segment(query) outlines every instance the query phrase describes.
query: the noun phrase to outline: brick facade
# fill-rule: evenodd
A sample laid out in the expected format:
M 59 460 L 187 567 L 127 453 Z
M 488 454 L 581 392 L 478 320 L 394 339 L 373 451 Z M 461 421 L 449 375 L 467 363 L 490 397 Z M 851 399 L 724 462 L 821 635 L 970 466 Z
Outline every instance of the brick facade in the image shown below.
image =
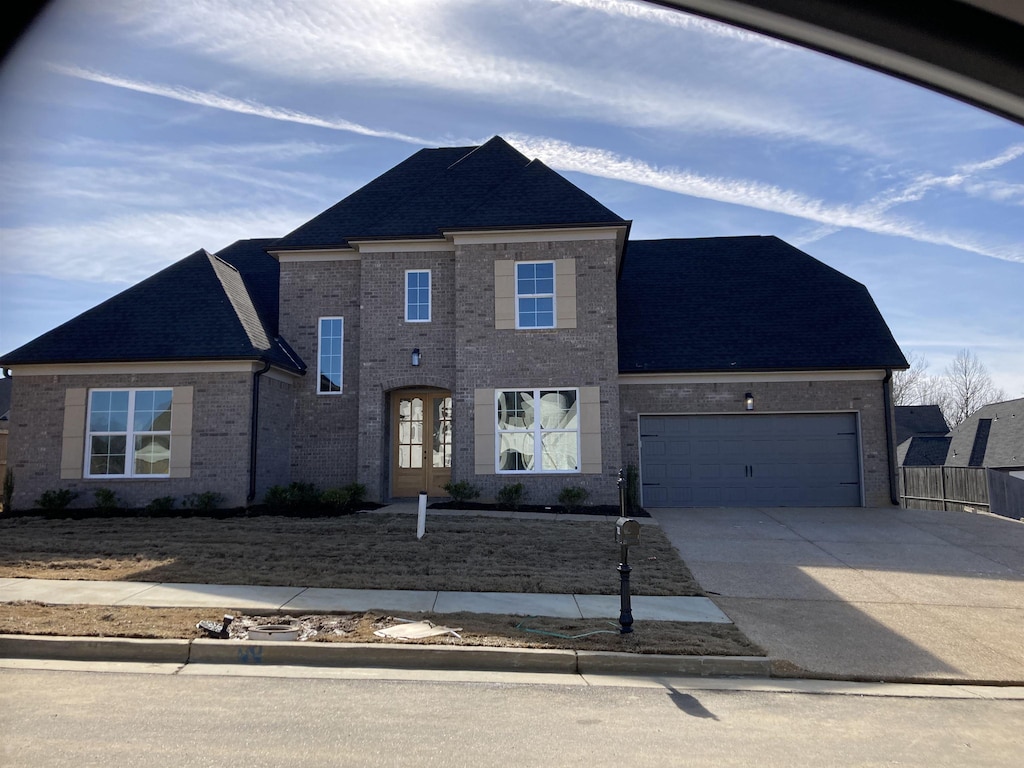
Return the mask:
M 522 481 L 531 503 L 555 503 L 560 490 L 571 485 L 588 489 L 591 503 L 614 503 L 617 498 L 616 475 L 620 461 L 616 313 L 616 249 L 614 240 L 574 240 L 460 245 L 456 251 L 456 292 L 459 296 L 455 344 L 458 381 L 455 392 L 456 423 L 455 480 L 467 480 L 480 488 L 485 497 L 493 498 L 502 486 Z M 474 474 L 474 389 L 508 389 L 536 387 L 599 387 L 600 393 L 601 452 L 604 459 L 601 474 Z M 575 259 L 577 327 L 546 330 L 495 329 L 494 264 L 495 259 L 523 261 Z
M 113 490 L 127 507 L 143 507 L 157 497 L 173 496 L 179 508 L 185 495 L 212 491 L 222 494 L 226 506 L 244 506 L 248 490 L 252 374 L 247 372 L 225 373 L 172 373 L 61 375 L 27 375 L 19 372 L 13 379 L 9 466 L 15 472 L 15 493 L 13 505 L 17 508 L 32 508 L 42 492 L 66 488 L 79 494 L 72 507 L 93 507 L 95 489 L 102 488 Z M 142 479 L 61 479 L 61 450 L 64 425 L 66 390 L 74 388 L 124 388 L 129 387 L 193 387 L 192 445 L 189 477 Z

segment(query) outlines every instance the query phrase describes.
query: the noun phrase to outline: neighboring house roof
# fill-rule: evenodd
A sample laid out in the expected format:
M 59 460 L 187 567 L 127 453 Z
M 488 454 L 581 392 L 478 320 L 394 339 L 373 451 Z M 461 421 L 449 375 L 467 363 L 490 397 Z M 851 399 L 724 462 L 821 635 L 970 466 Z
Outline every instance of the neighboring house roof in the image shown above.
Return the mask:
M 629 241 L 618 287 L 618 329 L 619 372 L 806 370 L 908 368 L 906 361 L 865 286 L 773 236 L 735 237 Z
M 0 421 L 4 421 L 9 420 L 11 397 L 11 378 L 0 378 Z
M 558 227 L 629 223 L 538 160 L 531 160 L 497 136 L 480 146 L 421 150 L 275 243 L 270 250 L 347 247 L 351 240 L 382 238 L 390 239 L 440 237 L 444 231 L 533 227 Z
M 896 406 L 894 411 L 897 445 L 910 438 L 918 436 L 927 437 L 944 437 L 949 431 L 949 427 L 938 405 L 914 405 L 910 406 Z
M 277 337 L 277 289 L 269 284 L 278 282 L 278 262 L 263 250 L 270 240 L 239 241 L 216 255 L 200 250 L 1 358 L 2 365 L 99 362 L 258 359 L 295 371 L 305 370 L 301 361 L 282 339 Z
M 945 436 L 913 436 L 899 444 L 897 450 L 897 462 L 899 466 L 940 466 L 945 465 L 951 439 Z
M 1024 398 L 987 405 L 977 410 L 961 424 L 949 433 L 951 443 L 946 465 L 965 467 L 970 466 L 997 469 L 1024 469 Z

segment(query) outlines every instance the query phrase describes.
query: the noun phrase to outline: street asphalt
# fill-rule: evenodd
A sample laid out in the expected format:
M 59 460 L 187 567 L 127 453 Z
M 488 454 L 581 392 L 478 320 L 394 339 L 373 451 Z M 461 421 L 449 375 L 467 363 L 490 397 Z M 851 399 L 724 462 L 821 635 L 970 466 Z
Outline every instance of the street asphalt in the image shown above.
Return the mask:
M 766 657 L 641 656 L 637 654 L 385 644 L 316 644 L 283 641 L 145 640 L 0 636 L 0 659 L 56 659 L 191 664 L 345 666 L 637 675 L 800 677 L 837 680 L 1005 685 L 1024 686 L 1024 523 L 985 514 L 904 510 L 893 508 L 652 509 L 653 522 L 662 527 L 710 597 L 632 597 L 634 619 L 733 623 L 768 652 Z M 370 610 L 447 613 L 464 611 L 575 618 L 618 618 L 618 596 L 362 590 L 19 579 L 0 579 L 0 602 L 27 600 L 58 604 L 144 605 L 167 607 L 231 607 L 259 612 L 305 613 Z

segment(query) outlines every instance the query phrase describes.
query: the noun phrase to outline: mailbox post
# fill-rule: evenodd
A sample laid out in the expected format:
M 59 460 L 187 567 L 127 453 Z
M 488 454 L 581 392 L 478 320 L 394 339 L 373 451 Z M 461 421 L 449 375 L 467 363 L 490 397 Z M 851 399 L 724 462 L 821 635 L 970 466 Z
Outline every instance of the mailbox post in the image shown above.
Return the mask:
M 620 516 L 616 522 L 616 541 L 620 546 L 620 562 L 618 568 L 620 575 L 620 634 L 632 633 L 633 618 L 631 609 L 630 586 L 629 580 L 631 569 L 628 563 L 628 549 L 630 545 L 639 543 L 640 537 L 640 524 L 635 520 L 625 516 L 625 482 L 620 469 L 618 479 L 620 494 Z

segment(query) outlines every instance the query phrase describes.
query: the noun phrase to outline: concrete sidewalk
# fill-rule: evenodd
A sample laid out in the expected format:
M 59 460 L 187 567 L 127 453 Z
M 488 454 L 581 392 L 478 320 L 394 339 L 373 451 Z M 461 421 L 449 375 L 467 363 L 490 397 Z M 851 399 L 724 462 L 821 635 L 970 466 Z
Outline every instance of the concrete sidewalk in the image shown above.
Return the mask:
M 0 603 L 27 600 L 53 604 L 90 604 L 97 605 L 236 609 L 260 613 L 327 613 L 368 611 L 452 613 L 462 612 L 554 617 L 574 619 L 619 618 L 620 598 L 615 595 L 581 595 L 561 594 L 332 589 L 298 587 L 89 581 L 4 578 L 0 580 Z M 633 619 L 693 622 L 732 623 L 730 619 L 708 598 L 687 596 L 631 596 Z
M 1024 683 L 1024 523 L 986 514 L 895 509 L 843 508 L 676 509 L 651 511 L 706 592 L 749 638 L 763 647 L 774 659 L 785 659 L 814 676 L 842 679 Z

